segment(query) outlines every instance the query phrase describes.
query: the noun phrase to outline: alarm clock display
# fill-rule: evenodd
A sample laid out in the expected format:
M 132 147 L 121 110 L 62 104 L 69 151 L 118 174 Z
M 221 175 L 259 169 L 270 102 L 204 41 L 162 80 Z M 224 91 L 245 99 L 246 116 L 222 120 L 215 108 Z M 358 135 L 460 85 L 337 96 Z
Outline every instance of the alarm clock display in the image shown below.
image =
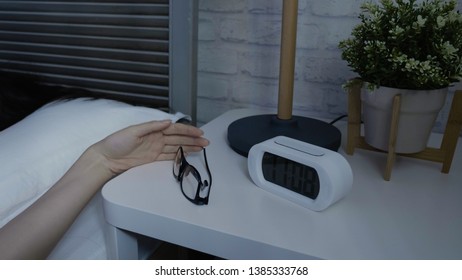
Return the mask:
M 280 156 L 271 153 L 265 152 L 262 159 L 262 171 L 264 179 L 269 182 L 272 182 L 277 185 L 288 189 L 295 192 L 299 193 L 312 199 L 316 199 L 319 193 L 319 177 L 317 172 L 314 168 Z
M 314 211 L 322 211 L 342 198 L 351 190 L 353 179 L 352 171 L 350 166 L 343 156 L 336 152 L 298 140 L 283 136 L 278 136 L 257 144 L 250 149 L 248 159 L 248 168 L 250 176 L 257 186 L 270 192 Z

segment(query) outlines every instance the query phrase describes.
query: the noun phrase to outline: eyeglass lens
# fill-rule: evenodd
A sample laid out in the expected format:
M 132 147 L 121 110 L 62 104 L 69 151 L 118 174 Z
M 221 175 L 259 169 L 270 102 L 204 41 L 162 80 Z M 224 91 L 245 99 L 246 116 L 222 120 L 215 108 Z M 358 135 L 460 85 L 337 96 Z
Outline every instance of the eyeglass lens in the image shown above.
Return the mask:
M 181 148 L 179 149 L 178 150 L 174 160 L 173 172 L 175 177 L 178 179 L 178 178 L 180 175 L 180 169 L 182 165 L 183 157 L 184 157 L 182 149 Z
M 209 185 L 206 182 L 202 183 L 200 176 L 198 172 L 195 168 L 190 165 L 187 165 L 183 172 L 181 185 L 184 195 L 193 200 L 196 198 L 196 193 L 199 197 L 203 198 L 207 197 Z

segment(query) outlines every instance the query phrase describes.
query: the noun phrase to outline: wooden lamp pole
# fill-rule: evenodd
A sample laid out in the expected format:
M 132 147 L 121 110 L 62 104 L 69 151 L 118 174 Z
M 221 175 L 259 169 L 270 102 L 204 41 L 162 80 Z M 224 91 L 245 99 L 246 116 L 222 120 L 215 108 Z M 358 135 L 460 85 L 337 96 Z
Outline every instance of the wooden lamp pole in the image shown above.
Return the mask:
M 292 117 L 293 97 L 294 83 L 295 60 L 296 44 L 297 22 L 298 6 L 298 0 L 283 0 L 283 15 L 282 26 L 280 60 L 279 92 L 278 101 L 278 118 L 282 120 L 290 120 Z

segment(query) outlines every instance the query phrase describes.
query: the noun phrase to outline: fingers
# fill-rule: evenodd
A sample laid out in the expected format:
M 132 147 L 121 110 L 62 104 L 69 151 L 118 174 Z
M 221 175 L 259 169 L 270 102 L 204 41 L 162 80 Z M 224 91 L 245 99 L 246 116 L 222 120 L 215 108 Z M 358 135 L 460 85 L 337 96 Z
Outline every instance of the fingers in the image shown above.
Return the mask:
M 167 128 L 163 131 L 164 137 L 164 143 L 168 146 L 175 146 L 175 153 L 179 146 L 189 147 L 187 146 L 196 147 L 200 150 L 203 147 L 207 146 L 209 143 L 209 141 L 203 137 L 204 132 L 200 129 L 194 126 L 177 123 L 173 123 Z
M 199 137 L 203 135 L 203 131 L 200 129 L 196 127 L 179 123 L 173 123 L 167 128 L 162 132 L 166 135 L 185 135 L 193 137 Z
M 165 120 L 161 121 L 152 121 L 132 126 L 135 131 L 135 135 L 139 137 L 141 137 L 151 133 L 156 132 L 162 131 L 168 128 L 171 124 L 171 120 Z
M 179 146 L 165 146 L 162 153 L 155 159 L 159 161 L 169 160 L 173 160 L 175 157 L 177 153 Z M 194 152 L 198 152 L 202 151 L 203 147 L 197 146 L 182 146 L 185 154 L 193 153 Z
M 165 145 L 178 147 L 181 146 L 186 147 L 188 146 L 205 147 L 209 145 L 209 141 L 206 138 L 202 137 L 194 137 L 178 135 L 174 135 L 172 136 L 164 136 L 164 141 Z
M 162 153 L 166 153 L 166 154 L 170 153 L 172 154 L 176 154 L 180 146 L 182 147 L 184 152 L 187 153 L 193 152 L 197 152 L 201 151 L 204 147 L 205 146 L 195 146 L 177 145 L 165 145 L 162 151 Z
M 203 131 L 196 127 L 179 123 L 172 123 L 171 120 L 166 120 L 162 121 L 152 121 L 133 126 L 132 129 L 134 129 L 137 136 L 141 137 L 154 132 L 158 132 L 162 131 L 163 134 L 169 136 L 176 136 L 199 137 L 203 136 Z
M 182 146 L 185 152 L 194 152 L 201 151 L 203 147 L 209 146 L 209 141 L 203 137 L 204 132 L 200 129 L 194 126 L 177 123 L 173 123 L 169 120 L 164 121 L 153 121 L 133 126 L 131 128 L 138 137 L 142 137 L 147 141 L 161 141 L 163 145 L 162 149 L 159 154 L 158 160 L 165 160 L 174 158 L 179 147 Z M 157 134 L 162 138 L 157 138 L 156 134 Z M 149 137 L 144 137 L 149 135 Z

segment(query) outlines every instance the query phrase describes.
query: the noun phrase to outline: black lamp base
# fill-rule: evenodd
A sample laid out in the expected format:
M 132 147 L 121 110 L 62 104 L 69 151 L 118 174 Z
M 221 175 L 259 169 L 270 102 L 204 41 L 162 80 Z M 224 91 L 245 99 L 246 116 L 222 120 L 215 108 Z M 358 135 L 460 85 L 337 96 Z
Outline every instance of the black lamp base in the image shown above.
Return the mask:
M 247 157 L 251 147 L 256 144 L 277 136 L 285 136 L 329 149 L 333 151 L 337 151 L 341 143 L 341 134 L 337 127 L 319 120 L 298 116 L 294 116 L 289 120 L 281 120 L 275 115 L 256 115 L 237 120 L 230 124 L 228 128 L 228 140 L 232 149 L 239 154 Z

